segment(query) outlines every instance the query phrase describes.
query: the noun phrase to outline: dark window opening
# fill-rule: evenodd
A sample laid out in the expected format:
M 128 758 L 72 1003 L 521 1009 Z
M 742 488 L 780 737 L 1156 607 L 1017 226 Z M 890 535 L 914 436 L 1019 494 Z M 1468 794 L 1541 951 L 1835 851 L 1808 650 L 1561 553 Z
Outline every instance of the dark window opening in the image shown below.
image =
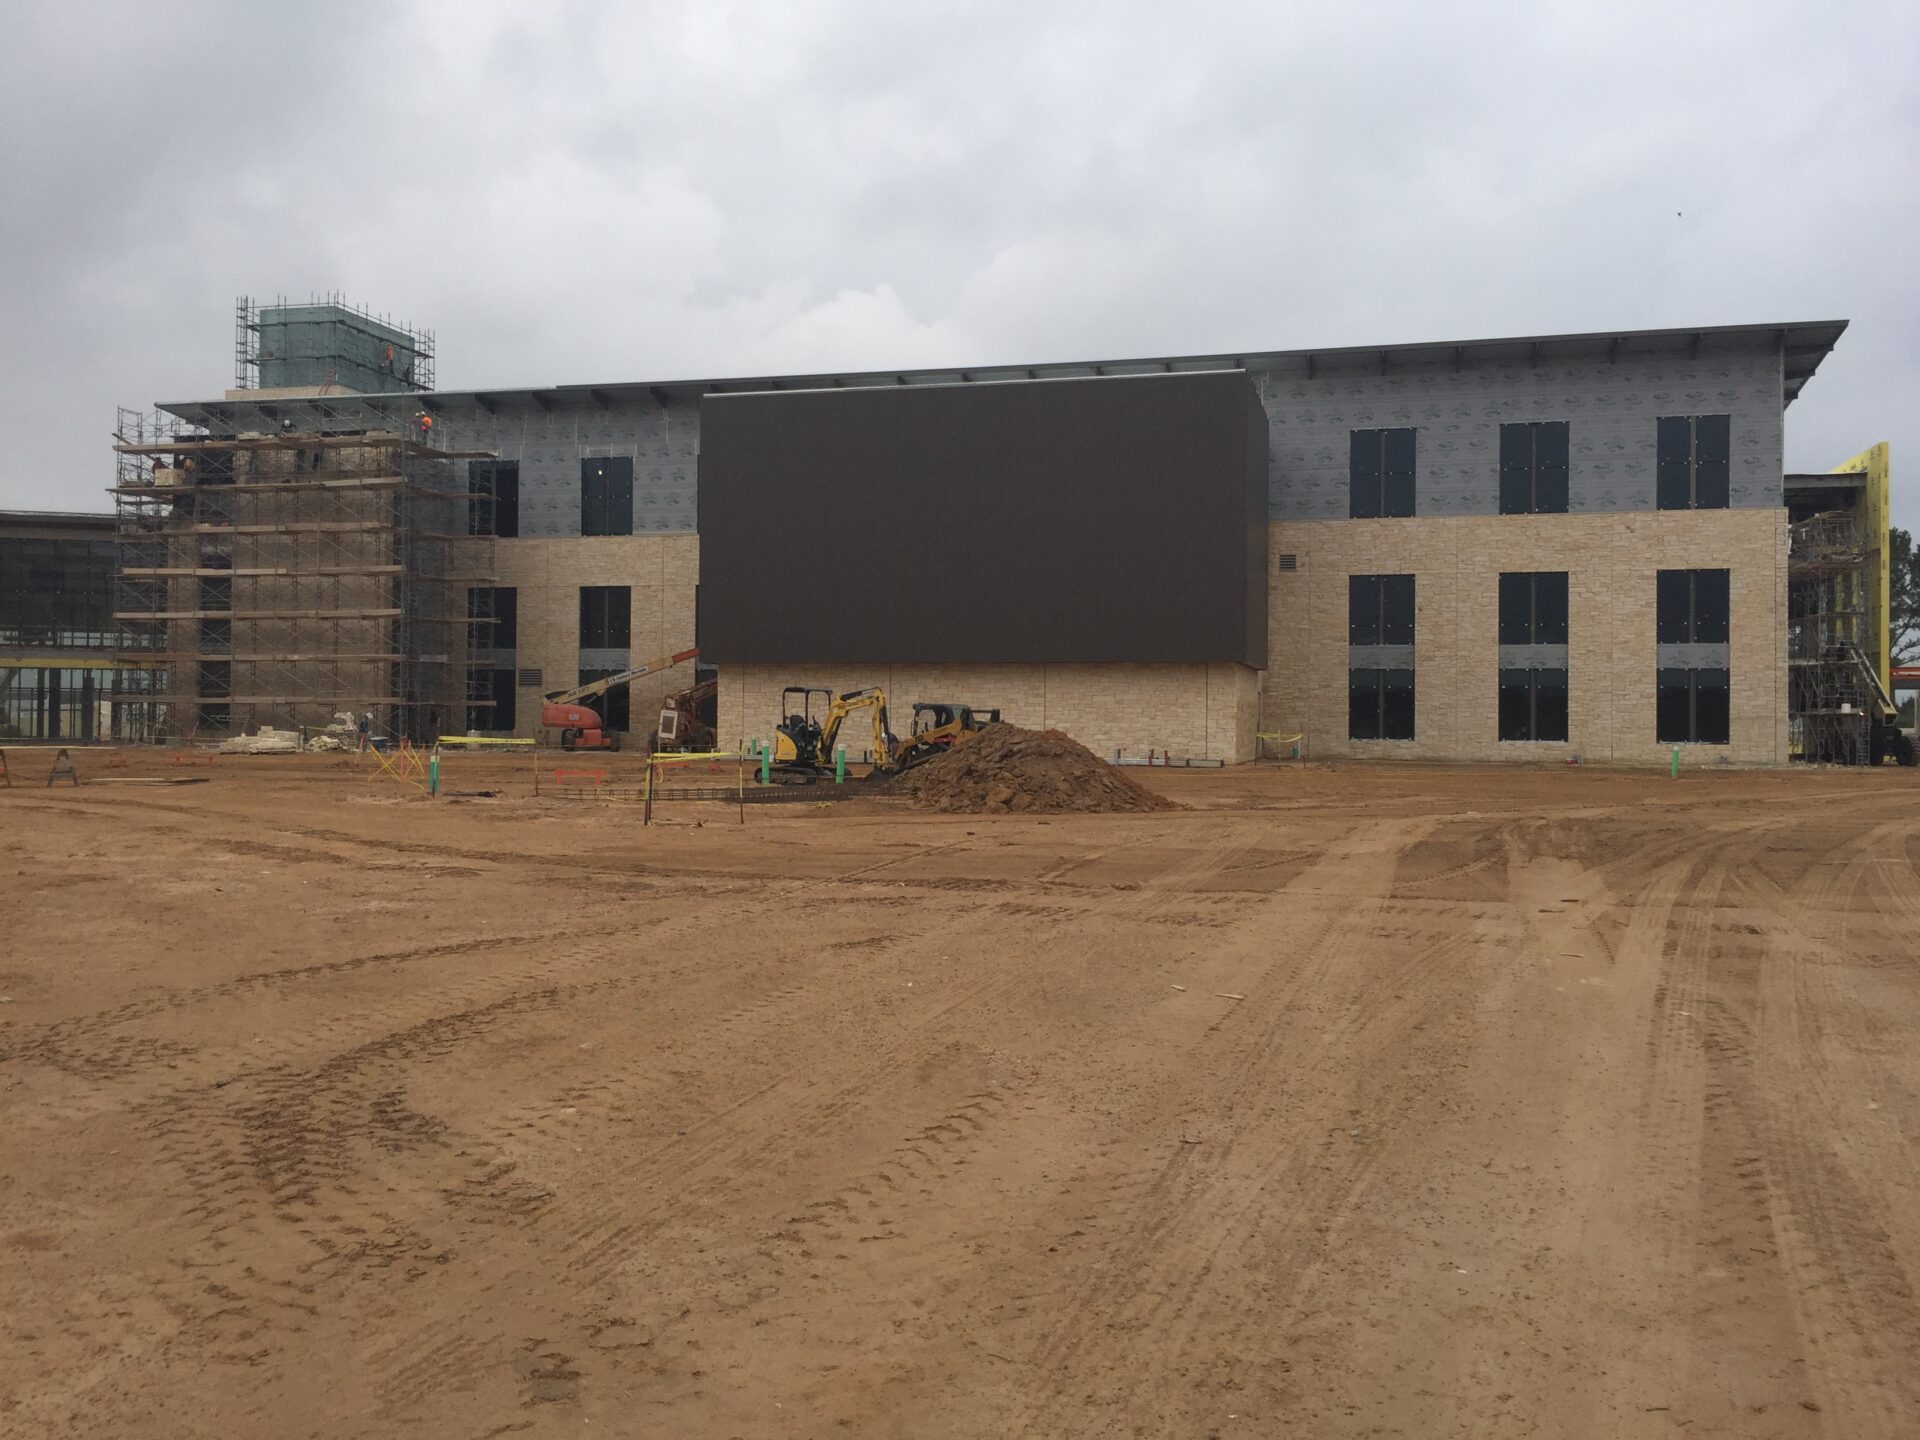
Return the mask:
M 1726 569 L 1658 570 L 1656 577 L 1656 641 L 1662 644 L 1702 643 L 1728 643 L 1730 626 L 1730 571 Z
M 1657 455 L 1656 504 L 1662 510 L 1725 509 L 1730 503 L 1730 418 L 1727 414 L 1689 417 L 1660 417 L 1657 421 Z
M 1687 669 L 1660 668 L 1657 673 L 1656 722 L 1658 740 L 1664 743 L 1728 743 L 1730 735 L 1730 671 L 1716 668 Z
M 1349 738 L 1356 740 L 1412 740 L 1415 736 L 1415 675 L 1411 669 L 1352 668 L 1349 673 Z
M 580 587 L 579 649 L 626 648 L 630 643 L 631 589 L 624 586 Z
M 1500 574 L 1498 588 L 1498 636 L 1501 645 L 1549 644 L 1560 645 L 1568 644 L 1568 572 L 1508 572 Z
M 0 565 L 0 645 L 28 647 L 89 647 L 115 644 L 114 591 L 120 556 L 115 540 L 55 539 L 22 536 L 6 539 Z M 164 548 L 146 554 L 129 545 L 128 567 L 165 565 Z
M 633 531 L 633 462 L 631 457 L 598 457 L 581 459 L 582 504 L 581 509 L 581 535 L 586 536 L 632 535 Z
M 233 606 L 233 583 L 231 577 L 201 577 L 199 581 L 199 609 L 205 611 L 231 610 Z
M 475 535 L 491 535 L 502 538 L 513 538 L 519 536 L 519 465 L 518 461 L 478 460 L 469 463 L 469 533 Z
M 1569 738 L 1567 672 L 1559 669 L 1533 668 L 1501 668 L 1498 682 L 1498 723 L 1500 740 L 1528 742 L 1565 741 Z
M 1416 479 L 1416 431 L 1412 428 L 1351 430 L 1350 434 L 1350 514 L 1351 518 L 1410 517 L 1415 513 Z
M 1354 575 L 1349 578 L 1349 645 L 1412 645 L 1415 638 L 1415 577 L 1411 575 Z
M 1500 426 L 1500 510 L 1501 514 L 1564 513 L 1568 510 L 1569 439 L 1570 429 L 1567 421 L 1506 423 Z
M 623 685 L 606 691 L 584 702 L 600 714 L 604 729 L 625 732 L 630 729 L 630 687 Z M 581 669 L 579 682 L 582 686 L 620 672 L 606 669 Z
M 516 672 L 510 668 L 494 668 L 485 672 L 487 689 L 492 704 L 469 706 L 467 729 L 494 732 L 511 732 L 516 728 L 517 706 Z
M 470 644 L 473 650 L 511 650 L 517 645 L 517 590 L 513 587 L 471 587 L 468 593 L 468 605 Z

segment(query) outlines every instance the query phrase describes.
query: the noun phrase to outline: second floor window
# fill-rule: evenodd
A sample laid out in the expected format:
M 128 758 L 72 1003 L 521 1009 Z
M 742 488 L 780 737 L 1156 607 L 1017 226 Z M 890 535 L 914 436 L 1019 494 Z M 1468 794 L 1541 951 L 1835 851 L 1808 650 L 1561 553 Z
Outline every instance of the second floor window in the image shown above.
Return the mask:
M 1498 601 L 1498 632 L 1500 645 L 1564 645 L 1568 643 L 1568 572 L 1506 572 L 1499 576 Z
M 1699 569 L 1695 570 L 1662 570 L 1657 573 L 1656 606 L 1656 640 L 1658 644 L 1727 643 L 1729 638 L 1730 594 L 1730 572 L 1725 569 Z
M 1349 646 L 1412 645 L 1415 639 L 1415 577 L 1411 575 L 1354 575 L 1349 578 Z
M 617 649 L 630 645 L 631 587 L 600 586 L 580 588 L 580 610 L 579 645 L 581 649 Z
M 470 643 L 474 650 L 511 650 L 517 646 L 517 590 L 512 587 L 474 587 L 469 590 Z

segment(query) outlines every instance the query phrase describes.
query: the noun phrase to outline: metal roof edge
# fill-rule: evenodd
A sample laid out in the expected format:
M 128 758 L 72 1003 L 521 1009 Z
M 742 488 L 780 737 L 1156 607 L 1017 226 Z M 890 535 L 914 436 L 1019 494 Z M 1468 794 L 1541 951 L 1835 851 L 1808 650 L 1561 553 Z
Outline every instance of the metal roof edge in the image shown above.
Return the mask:
M 12 524 L 72 525 L 98 525 L 111 528 L 116 524 L 114 512 L 82 512 L 30 509 L 0 509 L 0 525 Z
M 576 399 L 601 406 L 613 392 L 653 391 L 657 399 L 745 389 L 824 389 L 855 385 L 975 383 L 974 376 L 992 376 L 992 381 L 1072 377 L 1061 372 L 1088 371 L 1094 379 L 1107 369 L 1137 373 L 1256 368 L 1282 361 L 1341 364 L 1370 359 L 1383 364 L 1418 356 L 1463 359 L 1477 352 L 1557 346 L 1631 346 L 1637 343 L 1735 338 L 1772 341 L 1786 350 L 1790 337 L 1801 340 L 1802 367 L 1784 375 L 1784 403 L 1789 403 L 1850 325 L 1847 319 L 1800 321 L 1489 337 L 1460 340 L 1088 360 L 1066 360 L 852 371 L 723 376 L 535 386 L 509 385 L 423 391 L 373 392 L 340 399 L 364 402 L 528 398 Z M 156 408 L 171 414 L 248 401 L 220 399 L 157 403 Z M 282 406 L 311 404 L 325 396 L 271 401 Z

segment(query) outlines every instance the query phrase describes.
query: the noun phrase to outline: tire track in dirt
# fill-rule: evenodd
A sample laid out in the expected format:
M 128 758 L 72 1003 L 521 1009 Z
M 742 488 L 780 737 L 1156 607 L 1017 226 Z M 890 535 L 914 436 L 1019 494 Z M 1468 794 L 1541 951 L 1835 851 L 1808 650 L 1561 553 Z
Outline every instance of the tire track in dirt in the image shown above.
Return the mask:
M 1258 1249 L 1263 1273 L 1281 1271 L 1325 1242 L 1319 1224 L 1304 1218 L 1350 1210 L 1367 1183 L 1387 1134 L 1377 1127 L 1365 1146 L 1330 1140 L 1325 1126 L 1308 1156 L 1285 1143 L 1312 1132 L 1313 1120 L 1268 1112 L 1217 1147 L 1175 1144 L 1156 1160 L 1142 1155 L 1116 1178 L 1101 1180 L 1124 1143 L 1117 1137 L 1078 1181 L 1091 1190 L 1088 1215 L 1119 1236 L 1101 1248 L 1101 1266 L 1052 1304 L 1065 1318 L 1033 1355 L 1041 1386 L 1013 1426 L 1018 1433 L 1055 1434 L 1083 1428 L 1088 1368 L 1101 1360 L 1102 1403 L 1118 1414 L 1141 1416 L 1135 1433 L 1164 1433 L 1160 1426 L 1182 1423 L 1166 1411 L 1147 1419 L 1152 1394 L 1164 1400 L 1182 1393 L 1167 1377 L 1231 1363 L 1250 1349 L 1250 1315 L 1215 1282 Z M 1278 1080 L 1295 1104 L 1318 1105 L 1326 1119 L 1335 1100 L 1327 1079 L 1369 1029 L 1392 1035 L 1421 1013 L 1446 944 L 1442 940 L 1401 952 L 1391 984 L 1403 996 L 1395 1015 L 1369 1014 L 1356 1001 L 1356 970 L 1367 963 L 1401 845 L 1377 844 L 1346 850 L 1271 899 L 1268 908 L 1279 910 L 1335 873 L 1354 901 L 1308 919 L 1314 937 L 1285 981 L 1271 984 L 1278 960 L 1247 991 L 1271 1001 L 1235 1010 L 1234 1023 L 1215 1032 L 1226 1048 L 1196 1079 L 1194 1090 L 1214 1111 L 1260 1114 L 1260 1099 Z M 1120 1358 L 1105 1360 L 1114 1330 L 1155 1336 L 1151 1346 L 1126 1345 Z M 1317 1036 L 1299 1034 L 1295 1016 L 1311 1012 L 1323 1027 Z M 1197 1356 L 1190 1349 L 1204 1319 L 1219 1323 Z M 1391 1105 L 1379 1109 L 1386 1126 L 1397 1125 Z
M 1661 1272 L 1670 1278 L 1669 1307 L 1685 1306 L 1696 1349 L 1676 1356 L 1677 1411 L 1737 1424 L 1723 1381 L 1729 1335 L 1744 1349 L 1740 1370 L 1757 1377 L 1808 1364 L 1804 1347 L 1820 1344 L 1816 1331 L 1790 1320 L 1814 1282 L 1797 1276 L 1786 1222 L 1794 1208 L 1823 1213 L 1848 1183 L 1820 1158 L 1818 1140 L 1782 1128 L 1806 1082 L 1796 1066 L 1760 1043 L 1763 975 L 1782 962 L 1762 930 L 1739 920 L 1731 899 L 1764 885 L 1752 863 L 1779 831 L 1791 827 L 1803 847 L 1807 838 L 1797 817 L 1770 816 L 1723 828 L 1692 862 L 1675 862 L 1658 882 L 1672 913 L 1664 961 L 1653 994 L 1643 1131 L 1649 1183 L 1666 1196 L 1654 1234 L 1663 1238 Z M 1766 1393 L 1774 1413 L 1767 1434 L 1823 1433 L 1815 1410 L 1789 1407 L 1794 1399 L 1812 1399 L 1791 1388 Z M 1852 873 L 1845 855 L 1826 855 L 1810 867 L 1811 875 Z M 1912 1319 L 1913 1297 L 1902 1281 L 1894 1309 Z M 1848 1234 L 1842 1247 L 1873 1253 L 1872 1237 Z M 1855 1337 L 1867 1332 L 1857 1321 L 1843 1328 Z M 1844 1370 L 1836 1356 L 1821 1364 Z
M 544 1288 L 546 1323 L 578 1334 L 590 1309 L 613 1292 L 617 1275 L 652 1239 L 706 1207 L 732 1203 L 743 1178 L 779 1174 L 791 1153 L 833 1137 L 859 1112 L 886 1108 L 890 1076 L 913 1067 L 950 1040 L 953 1017 L 1015 983 L 1011 977 L 977 978 L 926 1011 L 873 1028 L 886 1039 L 836 1057 L 835 1085 L 822 1097 L 794 1091 L 795 1076 L 807 1072 L 799 1053 L 817 1045 L 825 1020 L 846 1008 L 845 992 L 877 962 L 871 950 L 852 950 L 780 987 L 755 988 L 754 998 L 687 1024 L 658 1027 L 673 1040 L 643 1063 L 561 1095 L 590 1101 L 582 1113 L 619 1113 L 680 1086 L 713 1054 L 737 1057 L 724 1076 L 726 1102 L 703 1116 L 685 1135 L 626 1154 L 622 1162 L 643 1186 L 647 1177 L 671 1175 L 671 1187 L 637 1215 L 632 1195 L 616 1192 L 554 1193 L 512 1217 L 512 1228 L 473 1238 L 527 1295 Z M 393 1404 L 404 1410 L 425 1404 L 444 1385 L 434 1378 L 381 1373 L 376 1380 Z M 474 1323 L 470 1316 L 451 1318 L 419 1337 L 423 1344 L 445 1344 Z M 557 1107 L 547 1102 L 516 1112 L 499 1133 L 509 1133 Z M 970 911 L 960 911 L 939 927 L 957 936 L 971 931 Z M 716 981 L 716 988 L 756 987 L 752 971 Z M 511 1339 L 502 1331 L 486 1338 L 490 1354 Z M 785 957 L 768 956 L 763 963 L 779 971 Z M 593 1361 L 581 1359 L 590 1384 Z
M 663 977 L 616 963 L 631 939 L 608 936 L 604 925 L 564 949 L 509 970 L 466 975 L 436 988 L 330 1018 L 284 1048 L 346 1042 L 318 1064 L 255 1063 L 213 1086 L 188 1084 L 161 1094 L 135 1110 L 165 1172 L 174 1175 L 182 1226 L 199 1237 L 194 1249 L 212 1258 L 200 1273 L 220 1275 L 217 1314 L 229 1318 L 249 1342 L 289 1327 L 273 1320 L 270 1310 L 289 1292 L 306 1304 L 335 1303 L 350 1289 L 391 1276 L 410 1282 L 451 1261 L 466 1239 L 461 1222 L 480 1215 L 533 1216 L 548 1199 L 489 1139 L 457 1132 L 436 1118 L 411 1111 L 403 1100 L 409 1074 L 520 1019 Z M 462 1162 L 442 1187 L 438 1212 L 392 1210 L 348 1187 L 368 1151 L 396 1154 L 423 1151 Z M 274 1263 L 255 1257 L 290 1230 L 304 1242 L 306 1259 Z M 205 1316 L 212 1291 L 189 1287 L 169 1298 L 185 1317 Z M 702 916 L 690 914 L 652 929 L 657 940 L 698 929 Z M 667 947 L 687 972 L 701 963 L 690 947 Z M 461 947 L 430 947 L 443 956 Z M 568 980 L 584 970 L 596 978 Z
M 1300 1068 L 1301 1051 L 1329 1063 L 1307 1067 L 1320 1076 L 1358 1075 L 1363 1129 L 1349 1131 L 1337 1109 L 1292 1118 L 1290 1128 L 1316 1157 L 1267 1163 L 1242 1178 L 1240 1208 L 1224 1207 L 1238 1242 L 1182 1253 L 1202 1300 L 1174 1316 L 1172 1341 L 1165 1305 L 1143 1322 L 1161 1340 L 1123 1375 L 1119 1412 L 1150 1413 L 1155 1397 L 1177 1396 L 1181 1385 L 1241 1407 L 1260 1399 L 1277 1409 L 1288 1391 L 1288 1362 L 1267 1360 L 1257 1331 L 1290 1334 L 1325 1303 L 1319 1297 L 1351 1267 L 1340 1255 L 1341 1238 L 1372 1205 L 1369 1198 L 1401 1144 L 1420 1135 L 1470 1033 L 1476 1000 L 1488 987 L 1487 972 L 1505 968 L 1533 918 L 1507 901 L 1477 914 L 1479 946 L 1463 942 L 1458 925 L 1441 925 L 1422 943 L 1418 934 L 1397 937 L 1389 954 L 1407 956 L 1402 964 L 1388 960 L 1356 986 L 1320 1045 L 1311 1034 L 1273 1053 L 1264 1063 L 1276 1073 Z M 1390 934 L 1391 903 L 1344 935 L 1354 963 L 1365 963 L 1369 940 Z M 1304 1343 L 1293 1363 L 1308 1368 L 1337 1338 L 1323 1333 Z M 1136 1430 L 1149 1435 L 1193 1420 L 1178 1413 L 1177 1403 Z M 1508 849 L 1526 848 L 1512 821 L 1491 825 Z M 1263 1139 L 1258 1126 L 1241 1126 L 1229 1145 L 1244 1148 Z M 1597 900 L 1580 903 L 1575 924 L 1591 923 L 1606 907 Z M 1275 1155 L 1287 1155 L 1284 1137 L 1265 1137 Z M 1264 1368 L 1270 1392 L 1257 1394 Z M 1226 1339 L 1238 1341 L 1237 1359 Z
M 1031 980 L 1017 971 L 1000 970 L 944 991 L 934 1008 L 865 1032 L 886 1039 L 835 1058 L 834 1084 L 824 1096 L 797 1095 L 791 1082 L 796 1066 L 778 1048 L 781 1040 L 810 1035 L 809 1013 L 824 1014 L 843 1006 L 842 988 L 813 977 L 776 1001 L 752 1004 L 686 1031 L 676 1047 L 693 1055 L 714 1050 L 765 1057 L 767 1062 L 742 1078 L 748 1087 L 684 1139 L 636 1153 L 627 1162 L 638 1176 L 665 1169 L 675 1179 L 643 1218 L 600 1195 L 583 1204 L 565 1196 L 532 1217 L 524 1232 L 507 1240 L 517 1250 L 533 1250 L 515 1273 L 557 1272 L 576 1312 L 582 1299 L 610 1294 L 619 1271 L 667 1230 L 722 1206 L 735 1211 L 745 1202 L 740 1178 L 780 1174 L 795 1151 L 826 1144 L 864 1117 L 887 1112 L 893 1076 L 917 1067 L 965 1034 L 962 1017 L 1001 1006 Z M 910 1223 L 909 1201 L 939 1202 L 939 1186 L 923 1182 L 912 1196 L 904 1188 L 915 1173 L 942 1174 L 987 1140 L 1006 1097 L 989 1088 L 942 1107 L 942 1115 L 900 1143 L 869 1176 L 838 1187 L 810 1205 L 766 1215 L 766 1231 L 776 1236 L 795 1215 L 836 1213 L 863 1184 L 896 1185 L 890 1197 L 902 1223 Z M 1113 892 L 1117 923 L 1135 923 L 1178 899 L 1177 885 L 1189 871 L 1198 873 L 1250 842 L 1231 838 L 1210 845 L 1161 884 Z M 957 911 L 941 930 L 960 937 L 977 930 L 977 909 Z M 424 1404 L 432 1393 L 403 1385 L 394 1397 L 403 1407 Z M 618 1083 L 622 1092 L 659 1081 L 628 1075 Z M 664 1330 L 672 1316 L 646 1322 Z M 923 951 L 938 936 L 920 936 Z M 866 963 L 863 952 L 843 952 Z
M 1821 816 L 1719 776 L 1541 822 L 1519 804 L 1488 814 L 1465 867 L 1398 857 L 1478 797 L 1415 777 L 1420 794 L 1369 808 L 1332 803 L 1089 828 L 1130 875 L 1170 862 L 1146 889 L 1092 884 L 1038 831 L 1026 853 L 964 848 L 854 878 L 667 878 L 608 923 L 623 936 L 576 968 L 541 969 L 539 955 L 481 951 L 272 985 L 68 1036 L 75 1049 L 192 1042 L 191 1054 L 127 1051 L 119 1082 L 42 1067 L 31 1086 L 115 1109 L 74 1146 L 124 1145 L 133 1099 L 183 1098 L 210 1198 L 138 1148 L 138 1193 L 150 1244 L 128 1235 L 126 1203 L 75 1173 L 82 1213 L 38 1226 L 58 1243 L 25 1259 L 62 1291 L 84 1292 L 103 1237 L 125 1246 L 157 1319 L 131 1320 L 88 1297 L 23 1350 L 52 1358 L 21 1414 L 56 1431 L 82 1406 L 108 1428 L 135 1429 L 145 1400 L 225 1429 L 284 1422 L 303 1387 L 337 1386 L 341 1408 L 309 1410 L 315 1433 L 398 1428 L 451 1436 L 647 1417 L 661 1433 L 758 1433 L 781 1399 L 796 1428 L 898 1429 L 908 1415 L 970 1433 L 1162 1433 L 1420 1428 L 1417 1418 L 1487 1434 L 1699 1426 L 1744 1434 L 1894 1434 L 1915 1399 L 1887 1358 L 1912 1353 L 1916 1236 L 1901 1189 L 1911 1169 L 1912 853 L 1905 791 Z M 1516 1345 L 1509 1363 L 1572 1372 L 1559 1346 L 1595 1339 L 1571 1405 L 1533 1391 L 1504 1407 L 1467 1342 Z M 1500 1280 L 1409 1281 L 1437 1235 L 1457 1242 L 1475 1207 L 1496 1204 Z M 1504 1151 L 1506 1117 L 1521 1118 L 1511 1157 L 1547 1161 L 1536 1180 L 1482 1180 L 1423 1131 L 1475 1120 L 1474 1140 Z M 1627 1082 L 1541 1146 L 1553 1103 L 1485 1104 L 1499 1083 Z M 1517 998 L 1549 1006 L 1581 1063 L 1499 1052 Z M 704 949 L 708 964 L 624 950 L 662 888 L 698 914 L 662 951 Z M 1270 890 L 1274 836 L 1334 836 L 1327 861 Z M 268 1085 L 245 1041 L 246 1006 L 273 1022 L 313 1020 L 306 1041 L 267 1035 Z M 1768 1224 L 1774 1255 L 1748 1249 L 1739 1280 L 1696 1279 Z M 1207 899 L 1223 874 L 1252 873 L 1261 901 Z M 1536 853 L 1575 860 L 1598 891 L 1521 862 Z M 112 995 L 137 975 L 14 994 Z M 1595 1280 L 1591 1324 L 1565 1313 L 1584 1266 Z M 1422 1340 L 1407 1299 L 1459 1326 Z M 1499 900 L 1489 837 L 1498 835 L 1514 892 Z M 850 872 L 874 852 L 857 836 L 831 853 Z M 1799 1376 L 1819 1411 L 1774 1403 Z M 1559 1251 L 1540 1266 L 1509 1264 L 1512 1245 Z M 1053 882 L 992 880 L 1026 861 Z M 397 856 L 366 852 L 384 887 Z
M 1833 1139 L 1846 1112 L 1861 1105 L 1858 1079 L 1833 1074 L 1833 1056 L 1857 1057 L 1882 1093 L 1896 1093 L 1901 1082 L 1882 1062 L 1893 1042 L 1876 1007 L 1857 993 L 1859 948 L 1850 939 L 1857 915 L 1891 912 L 1910 923 L 1920 908 L 1876 863 L 1920 832 L 1920 822 L 1902 819 L 1876 825 L 1830 849 L 1786 894 L 1787 945 L 1776 944 L 1730 1012 L 1749 1048 L 1733 1052 L 1751 1071 L 1747 1121 L 1764 1140 L 1769 1188 L 1783 1263 L 1791 1276 L 1803 1337 L 1819 1357 L 1818 1372 L 1829 1379 L 1820 1399 L 1850 1435 L 1897 1435 L 1920 1409 L 1920 1385 L 1908 1360 L 1920 1351 L 1920 1286 L 1916 1286 L 1916 1236 L 1890 1233 L 1891 1217 L 1873 1197 L 1913 1190 L 1917 1179 L 1910 1147 L 1840 1150 Z M 1859 904 L 1861 890 L 1876 892 L 1877 903 Z
M 245 974 L 212 984 L 174 990 L 40 1026 L 23 1032 L 27 1041 L 92 1033 L 207 1001 L 378 967 L 466 954 L 476 950 L 514 946 L 532 947 L 547 941 L 605 937 L 604 925 L 560 932 L 548 931 L 468 938 Z M 12 1054 L 0 1052 L 0 1059 L 14 1058 Z
M 1059 1333 L 1039 1358 L 1060 1375 L 1059 1388 L 1022 1418 L 1034 1434 L 1074 1428 L 1082 1406 L 1068 1386 L 1082 1382 L 1085 1354 L 1099 1352 L 1113 1316 L 1136 1291 L 1154 1294 L 1152 1309 L 1128 1318 L 1127 1328 L 1159 1337 L 1149 1353 L 1129 1356 L 1118 1381 L 1103 1374 L 1102 1387 L 1117 1386 L 1119 1413 L 1178 1390 L 1169 1377 L 1210 1368 L 1221 1382 L 1247 1383 L 1246 1365 L 1231 1377 L 1228 1338 L 1247 1336 L 1254 1321 L 1282 1330 L 1294 1322 L 1319 1279 L 1340 1227 L 1361 1203 L 1379 1159 L 1420 1108 L 1423 1087 L 1416 1083 L 1383 1096 L 1367 1113 L 1387 1120 L 1369 1123 L 1362 1142 L 1329 1154 L 1325 1135 L 1344 1133 L 1345 1125 L 1323 1126 L 1310 1172 L 1278 1163 L 1225 1179 L 1194 1173 L 1202 1161 L 1231 1162 L 1202 1150 L 1177 1149 L 1137 1192 L 1142 1218 L 1117 1253 L 1105 1288 L 1068 1295 L 1060 1305 L 1069 1315 L 1102 1317 Z M 1262 1074 L 1285 1074 L 1296 1090 L 1338 1074 L 1432 1070 L 1445 1072 L 1464 1018 L 1457 1013 L 1449 1026 L 1428 1023 L 1448 988 L 1471 994 L 1473 960 L 1462 955 L 1456 931 L 1444 931 L 1405 952 L 1404 962 L 1357 986 L 1324 1034 L 1293 1041 L 1277 1005 L 1267 1047 L 1246 1053 L 1239 1070 L 1219 1086 L 1227 1107 L 1237 1111 Z M 1362 961 L 1375 946 L 1391 907 L 1378 903 L 1332 916 L 1333 932 L 1313 950 L 1323 960 L 1316 971 L 1302 971 L 1298 989 L 1308 995 L 1335 988 L 1340 972 Z M 1301 1278 L 1289 1287 L 1252 1294 L 1219 1281 L 1257 1269 L 1259 1273 L 1297 1273 Z M 1217 1207 L 1221 1235 L 1212 1243 L 1183 1244 L 1179 1226 Z M 1247 1125 L 1226 1148 L 1286 1150 L 1282 1136 Z M 1205 1332 L 1222 1353 L 1190 1357 L 1177 1338 Z M 1384 896 L 1399 853 L 1370 882 L 1363 875 L 1353 889 Z M 1139 1428 L 1147 1434 L 1181 1422 L 1169 1413 Z M 1393 1058 L 1377 1066 L 1355 1058 L 1362 1050 Z M 1236 1205 L 1216 1198 L 1237 1193 L 1254 1196 Z M 1259 1247 L 1262 1264 L 1248 1265 L 1249 1247 Z M 1247 991 L 1265 993 L 1266 984 L 1248 984 Z M 1315 1225 L 1304 1216 L 1336 1217 Z M 1382 993 L 1401 998 L 1381 1007 Z

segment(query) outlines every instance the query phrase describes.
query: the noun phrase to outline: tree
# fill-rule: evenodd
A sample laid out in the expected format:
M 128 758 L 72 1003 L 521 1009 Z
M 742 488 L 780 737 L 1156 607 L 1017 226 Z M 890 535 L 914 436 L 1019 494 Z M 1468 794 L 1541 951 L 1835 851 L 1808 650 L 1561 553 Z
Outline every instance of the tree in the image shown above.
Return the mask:
M 1889 575 L 1890 651 L 1894 665 L 1906 665 L 1920 662 L 1920 555 L 1916 554 L 1911 533 L 1896 527 L 1889 530 Z

